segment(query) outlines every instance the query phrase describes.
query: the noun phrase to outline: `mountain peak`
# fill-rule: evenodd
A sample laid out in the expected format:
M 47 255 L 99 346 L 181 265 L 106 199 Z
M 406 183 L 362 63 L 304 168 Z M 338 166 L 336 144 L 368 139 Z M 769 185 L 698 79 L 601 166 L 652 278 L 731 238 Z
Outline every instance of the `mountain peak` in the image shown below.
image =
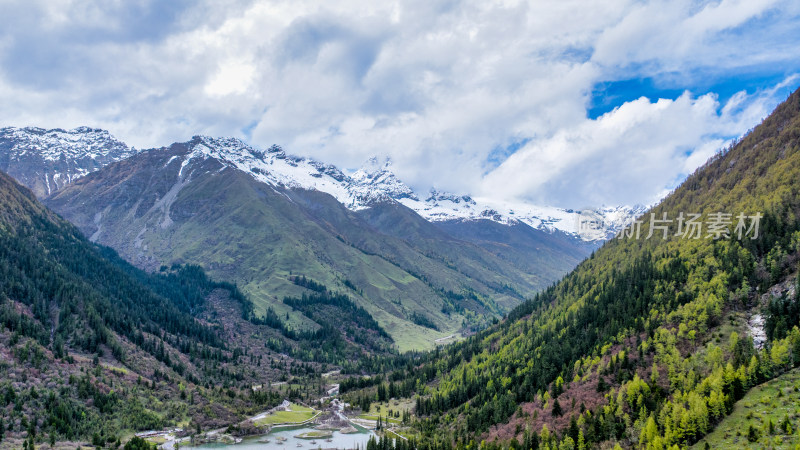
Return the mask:
M 388 156 L 381 161 L 376 155 L 367 160 L 359 170 L 352 174 L 350 190 L 354 193 L 357 200 L 365 207 L 380 202 L 390 202 L 405 198 L 418 199 L 413 190 L 399 179 L 390 169 L 392 162 Z
M 349 183 L 349 178 L 333 165 L 325 164 L 310 158 L 287 155 L 280 146 L 274 145 L 265 150 L 260 150 L 237 138 L 223 137 L 214 137 L 198 135 L 185 144 L 188 149 L 183 161 L 182 168 L 196 160 L 215 159 L 224 165 L 249 174 L 259 181 L 269 185 L 322 191 L 330 194 L 345 204 L 349 196 L 343 184 Z
M 232 137 L 214 137 L 203 135 L 195 135 L 189 142 L 189 148 L 214 157 L 225 159 L 232 157 L 242 156 L 249 154 L 258 157 L 263 157 L 262 152 L 259 152 L 240 139 Z
M 388 171 L 392 164 L 391 158 L 389 157 L 380 158 L 376 155 L 369 158 L 361 167 L 356 173 L 362 173 L 370 175 L 375 174 L 386 171 Z
M 15 127 L 8 127 L 0 129 L 0 140 L 4 141 L 10 153 L 22 156 L 33 154 L 37 155 L 46 160 L 53 161 L 58 160 L 64 157 L 68 158 L 117 159 L 126 157 L 135 152 L 124 143 L 118 140 L 105 130 L 83 126 L 68 130 L 59 128 L 49 129 L 34 127 L 19 128 Z
M 38 196 L 42 198 L 78 178 L 111 163 L 131 156 L 138 151 L 118 140 L 105 130 L 83 126 L 68 130 L 59 128 L 49 129 L 34 127 L 8 127 L 0 129 L 0 150 L 4 154 L 0 161 L 0 169 L 10 174 L 33 191 Z

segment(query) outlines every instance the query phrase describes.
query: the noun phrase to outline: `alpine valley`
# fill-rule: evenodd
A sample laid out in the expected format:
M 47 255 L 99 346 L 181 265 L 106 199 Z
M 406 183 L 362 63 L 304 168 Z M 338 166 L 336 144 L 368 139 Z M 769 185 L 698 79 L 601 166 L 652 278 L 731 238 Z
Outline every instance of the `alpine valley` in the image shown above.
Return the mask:
M 150 272 L 166 264 L 199 264 L 216 278 L 236 283 L 253 300 L 258 315 L 271 308 L 297 329 L 316 330 L 320 325 L 282 301 L 285 296 L 299 296 L 308 290 L 297 282 L 297 277 L 306 277 L 345 293 L 367 310 L 390 335 L 400 350 L 432 348 L 436 339 L 472 333 L 558 279 L 643 209 L 609 208 L 593 214 L 601 218 L 600 227 L 578 235 L 579 212 L 525 205 L 483 204 L 469 197 L 432 192 L 424 200 L 391 173 L 388 161 L 381 164 L 374 158 L 349 177 L 337 168 L 309 159 L 290 156 L 276 146 L 261 152 L 236 139 L 218 139 L 200 136 L 165 148 L 140 151 L 130 149 L 103 131 L 85 128 L 68 131 L 6 128 L 0 134 L 5 164 L 0 166 L 41 196 L 45 204 L 79 227 L 90 240 L 116 249 L 125 259 Z
M 395 177 L 388 162 L 374 159 L 352 174 L 310 159 L 291 156 L 276 146 L 261 151 L 236 139 L 199 136 L 158 149 L 134 150 L 99 129 L 4 128 L 0 133 L 0 178 L 0 446 L 11 448 L 73 448 L 81 446 L 138 448 L 213 447 L 248 439 L 245 445 L 284 445 L 280 425 L 298 427 L 296 439 L 329 439 L 348 433 L 361 434 L 366 449 L 551 449 L 792 447 L 799 445 L 800 309 L 800 94 L 798 90 L 746 136 L 707 162 L 656 206 L 602 208 L 587 212 L 496 201 L 437 192 L 420 195 Z M 659 224 L 692 213 L 729 222 L 728 234 L 705 229 L 698 240 L 672 229 L 651 239 L 624 237 Z M 750 227 L 735 230 L 737 217 L 750 218 Z

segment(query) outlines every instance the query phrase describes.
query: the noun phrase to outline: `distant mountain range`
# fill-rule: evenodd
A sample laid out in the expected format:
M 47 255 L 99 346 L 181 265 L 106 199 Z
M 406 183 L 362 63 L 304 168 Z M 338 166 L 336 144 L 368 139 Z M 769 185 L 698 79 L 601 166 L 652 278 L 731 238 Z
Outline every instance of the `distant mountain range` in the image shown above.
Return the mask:
M 294 276 L 305 276 L 348 294 L 386 329 L 400 349 L 431 348 L 435 339 L 481 327 L 558 279 L 640 212 L 642 208 L 609 208 L 589 213 L 521 204 L 508 205 L 433 191 L 424 199 L 392 174 L 389 163 L 373 159 L 350 176 L 332 165 L 286 154 L 279 146 L 260 151 L 237 139 L 200 136 L 159 149 L 135 150 L 103 131 L 86 128 L 55 130 L 5 128 L 0 131 L 0 167 L 42 196 L 44 203 L 78 226 L 92 241 L 112 247 L 133 264 L 151 270 L 174 263 L 201 264 L 213 277 L 237 283 L 253 300 L 259 314 L 271 307 L 300 329 L 316 329 L 320 324 L 281 301 L 285 296 L 299 296 L 306 290 L 293 282 Z M 598 226 L 589 232 L 578 233 L 579 219 L 591 217 Z
M 429 221 L 472 220 L 486 219 L 505 224 L 521 222 L 538 229 L 563 232 L 577 236 L 585 241 L 602 241 L 611 237 L 633 218 L 645 210 L 642 205 L 630 206 L 603 207 L 586 211 L 535 205 L 519 201 L 500 201 L 432 190 L 423 197 L 400 180 L 391 170 L 391 160 L 372 157 L 359 169 L 349 176 L 334 166 L 311 159 L 289 155 L 277 145 L 261 151 L 235 138 L 218 138 L 194 136 L 192 152 L 184 161 L 213 158 L 247 173 L 269 185 L 320 191 L 330 194 L 349 209 L 356 211 L 367 208 L 377 203 L 396 201 L 411 209 Z M 116 139 L 105 130 L 82 127 L 71 130 L 9 127 L 0 130 L 0 169 L 15 177 L 41 197 L 49 195 L 74 180 L 113 162 L 126 158 L 140 151 Z M 579 230 L 579 223 L 587 212 L 599 219 L 594 230 Z

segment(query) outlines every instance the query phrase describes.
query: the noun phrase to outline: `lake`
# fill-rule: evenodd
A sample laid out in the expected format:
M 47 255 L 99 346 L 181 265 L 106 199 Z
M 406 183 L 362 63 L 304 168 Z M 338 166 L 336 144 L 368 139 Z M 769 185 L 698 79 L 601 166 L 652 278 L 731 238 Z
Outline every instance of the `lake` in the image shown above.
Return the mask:
M 193 447 L 181 445 L 180 449 L 195 450 L 219 449 L 228 447 L 232 450 L 277 449 L 325 449 L 352 449 L 359 448 L 364 449 L 370 436 L 375 435 L 370 430 L 360 429 L 358 433 L 346 434 L 334 431 L 330 443 L 323 439 L 315 439 L 316 444 L 311 444 L 311 439 L 300 439 L 293 436 L 315 429 L 304 427 L 277 427 L 267 435 L 254 436 L 245 438 L 241 443 L 231 445 L 216 443 L 211 443 Z M 282 445 L 278 443 L 278 437 L 286 438 Z M 269 439 L 269 443 L 257 442 L 264 439 Z M 297 447 L 297 443 L 301 443 L 302 447 Z

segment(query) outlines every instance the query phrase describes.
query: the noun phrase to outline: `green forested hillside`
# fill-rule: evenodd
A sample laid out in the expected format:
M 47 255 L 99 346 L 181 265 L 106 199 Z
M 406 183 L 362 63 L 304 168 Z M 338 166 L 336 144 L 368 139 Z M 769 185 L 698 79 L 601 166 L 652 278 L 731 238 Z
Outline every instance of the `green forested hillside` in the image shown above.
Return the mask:
M 55 356 L 63 356 L 63 344 L 70 343 L 74 348 L 93 353 L 102 345 L 108 346 L 118 360 L 124 360 L 125 354 L 114 334 L 120 334 L 129 339 L 138 339 L 142 332 L 163 332 L 195 339 L 204 346 L 222 348 L 223 344 L 212 330 L 199 324 L 183 311 L 196 307 L 197 296 L 189 294 L 178 302 L 170 302 L 125 274 L 122 269 L 102 256 L 98 250 L 87 244 L 76 229 L 45 209 L 7 176 L 2 175 L 0 188 L 3 196 L 0 255 L 3 262 L 0 288 L 5 304 L 5 323 L 15 328 L 20 323 L 27 335 L 47 346 L 53 340 Z M 16 312 L 10 302 L 19 302 L 28 307 L 32 316 Z
M 510 313 L 502 323 L 461 343 L 412 361 L 379 363 L 399 368 L 392 377 L 403 395 L 416 395 L 418 422 L 407 432 L 418 435 L 422 446 L 475 446 L 482 440 L 499 445 L 560 448 L 611 447 L 663 448 L 692 444 L 714 428 L 750 388 L 800 364 L 800 335 L 795 297 L 779 294 L 779 287 L 795 284 L 800 234 L 800 92 L 796 92 L 741 141 L 709 161 L 643 218 L 641 238 L 620 238 L 606 244 L 561 281 Z M 713 221 L 716 213 L 731 213 L 730 238 L 713 239 L 713 228 L 703 228 L 700 239 L 676 235 L 680 215 L 700 214 L 705 225 Z M 758 313 L 765 314 L 769 341 L 762 349 L 753 345 L 751 320 Z M 757 238 L 753 229 L 739 240 L 736 229 L 738 215 L 761 216 Z M 654 218 L 674 220 L 666 240 L 656 227 L 654 236 L 647 240 L 652 213 Z M 357 391 L 351 395 L 355 399 L 372 394 Z
M 339 293 L 323 298 L 331 315 L 339 311 L 335 324 L 305 336 L 289 327 L 274 312 L 256 320 L 251 302 L 233 285 L 210 280 L 198 266 L 163 267 L 154 274 L 145 273 L 125 262 L 112 250 L 89 243 L 77 229 L 39 204 L 31 192 L 0 172 L 0 425 L 0 448 L 20 448 L 24 443 L 60 442 L 73 448 L 81 443 L 112 445 L 135 431 L 179 425 L 196 430 L 227 425 L 281 402 L 285 398 L 305 398 L 320 393 L 318 375 L 331 363 L 343 363 L 359 357 L 361 351 L 385 352 L 390 342 L 384 331 Z M 382 337 L 364 346 L 347 338 L 361 326 Z M 292 381 L 292 387 L 250 389 L 271 380 Z M 300 309 L 305 299 L 297 300 Z

